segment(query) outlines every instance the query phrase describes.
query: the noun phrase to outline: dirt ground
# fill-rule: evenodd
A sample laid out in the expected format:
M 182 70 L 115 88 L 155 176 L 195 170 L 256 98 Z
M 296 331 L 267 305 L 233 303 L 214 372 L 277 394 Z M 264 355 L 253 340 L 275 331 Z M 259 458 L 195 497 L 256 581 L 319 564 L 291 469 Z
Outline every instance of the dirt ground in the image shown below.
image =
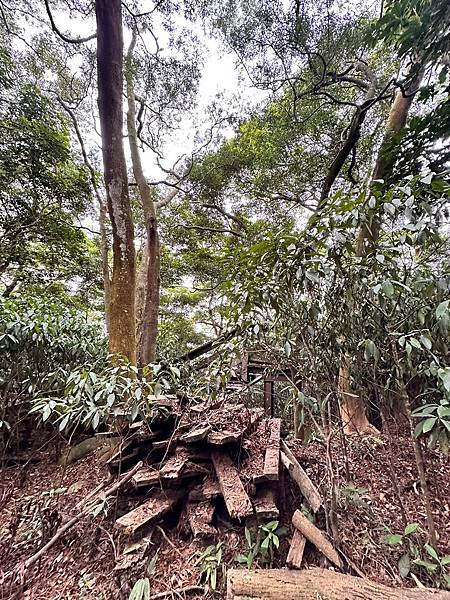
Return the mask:
M 122 489 L 117 500 L 100 511 L 83 519 L 60 539 L 25 576 L 21 565 L 51 537 L 62 521 L 77 514 L 76 505 L 107 476 L 96 454 L 65 468 L 58 465 L 56 448 L 50 444 L 45 449 L 33 454 L 40 461 L 26 466 L 3 467 L 0 487 L 0 599 L 21 598 L 32 600 L 106 600 L 127 599 L 135 581 L 150 574 L 151 594 L 157 598 L 198 598 L 205 595 L 197 558 L 204 545 L 191 540 L 183 524 L 183 514 L 171 513 L 159 527 L 143 531 L 137 540 L 126 538 L 114 529 L 115 515 L 124 513 L 129 502 L 129 493 Z M 391 546 L 382 541 L 388 533 L 402 533 L 407 523 L 417 522 L 421 527 L 411 540 L 421 549 L 426 541 L 426 521 L 422 494 L 415 465 L 413 449 L 409 438 L 349 438 L 344 448 L 341 441 L 333 443 L 330 455 L 335 469 L 338 491 L 336 520 L 343 552 L 352 566 L 374 580 L 390 585 L 415 585 L 413 578 L 400 578 L 397 563 L 405 547 Z M 450 459 L 436 451 L 426 450 L 425 457 L 435 522 L 439 537 L 439 554 L 450 554 Z M 290 446 L 325 498 L 329 499 L 326 470 L 326 449 L 324 443 L 316 441 L 305 447 L 295 440 Z M 215 542 L 223 542 L 224 563 L 236 567 L 235 556 L 245 550 L 244 530 L 240 525 L 221 518 L 217 520 L 218 533 Z M 281 512 L 280 522 L 289 526 L 292 513 L 301 503 L 299 493 L 285 471 L 280 481 L 278 502 Z M 284 566 L 292 530 L 282 540 L 272 566 Z M 308 545 L 305 554 L 305 566 L 318 565 L 325 566 L 325 560 Z M 224 597 L 223 577 L 219 571 L 219 587 L 215 597 Z M 318 516 L 317 524 L 325 529 L 326 520 L 324 514 Z M 419 579 L 428 585 L 432 582 L 418 569 Z M 7 574 L 14 569 L 17 575 L 13 584 Z

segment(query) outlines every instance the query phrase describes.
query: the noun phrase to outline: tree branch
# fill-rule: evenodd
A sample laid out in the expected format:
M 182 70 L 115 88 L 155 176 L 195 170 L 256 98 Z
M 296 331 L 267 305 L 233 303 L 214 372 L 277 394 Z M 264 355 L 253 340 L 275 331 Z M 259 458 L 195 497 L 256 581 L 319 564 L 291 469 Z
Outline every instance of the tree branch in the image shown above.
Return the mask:
M 48 0 L 44 0 L 46 11 L 49 18 L 52 30 L 64 41 L 71 44 L 81 44 L 96 38 L 97 37 L 97 33 L 92 34 L 89 36 L 82 38 L 81 37 L 75 38 L 71 38 L 62 33 L 58 28 L 55 23 L 49 4 Z

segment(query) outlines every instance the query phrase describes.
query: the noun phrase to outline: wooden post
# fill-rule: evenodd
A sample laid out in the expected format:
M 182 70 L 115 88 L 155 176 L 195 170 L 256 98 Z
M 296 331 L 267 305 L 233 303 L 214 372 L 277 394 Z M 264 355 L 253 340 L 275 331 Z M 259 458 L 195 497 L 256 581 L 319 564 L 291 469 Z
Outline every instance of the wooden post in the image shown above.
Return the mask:
M 266 416 L 272 417 L 274 412 L 274 380 L 264 380 L 264 408 Z

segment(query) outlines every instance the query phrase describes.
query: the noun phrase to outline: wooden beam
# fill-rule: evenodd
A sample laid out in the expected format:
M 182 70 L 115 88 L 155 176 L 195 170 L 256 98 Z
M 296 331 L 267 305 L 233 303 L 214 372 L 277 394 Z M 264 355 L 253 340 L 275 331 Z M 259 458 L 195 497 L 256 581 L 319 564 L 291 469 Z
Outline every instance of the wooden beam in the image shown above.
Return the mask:
M 229 514 L 231 518 L 244 518 L 253 514 L 253 508 L 249 497 L 246 492 L 240 479 L 237 471 L 231 459 L 227 453 L 214 450 L 211 454 L 212 461 L 216 472 L 222 494 Z
M 115 525 L 118 528 L 124 530 L 129 533 L 133 533 L 142 526 L 147 525 L 157 520 L 172 509 L 184 493 L 179 491 L 171 491 L 165 492 L 158 492 L 145 502 L 116 520 Z
M 264 380 L 264 408 L 266 416 L 273 417 L 274 407 L 274 384 L 273 380 Z
M 270 481 L 279 479 L 280 442 L 281 430 L 281 419 L 277 418 L 274 418 L 269 421 L 270 433 L 269 438 L 265 453 L 264 467 L 263 470 L 265 478 Z
M 227 600 L 233 600 L 237 598 L 281 600 L 316 600 L 320 598 L 330 600 L 450 600 L 450 592 L 433 589 L 394 588 L 373 582 L 367 579 L 339 573 L 327 569 L 313 568 L 296 571 L 291 571 L 283 569 L 263 569 L 257 570 L 235 569 L 229 569 L 227 575 Z
M 207 424 L 207 425 L 197 427 L 191 430 L 184 434 L 180 436 L 180 441 L 186 443 L 192 443 L 200 441 L 205 438 L 212 429 L 211 425 Z
M 295 568 L 300 569 L 306 544 L 306 538 L 299 530 L 295 529 L 291 542 L 289 550 L 286 561 L 287 566 L 291 568 Z
M 196 502 L 188 501 L 186 509 L 188 522 L 194 537 L 194 538 L 208 538 L 212 537 L 217 533 L 216 529 L 212 526 L 212 521 L 216 503 L 211 500 L 200 502 Z
M 273 490 L 270 486 L 270 484 L 265 484 L 267 485 L 260 486 L 256 493 L 253 503 L 256 515 L 260 521 L 274 520 L 279 518 L 279 511 L 275 503 L 275 495 Z
M 292 522 L 295 528 L 299 530 L 302 535 L 308 540 L 315 545 L 320 552 L 334 564 L 340 568 L 342 568 L 343 564 L 341 558 L 328 539 L 326 538 L 324 533 L 318 528 L 300 511 L 296 510 L 292 518 Z
M 293 480 L 296 482 L 305 498 L 313 511 L 315 513 L 319 509 L 323 502 L 321 495 L 308 476 L 296 459 L 283 439 L 281 442 L 281 461 L 288 471 Z

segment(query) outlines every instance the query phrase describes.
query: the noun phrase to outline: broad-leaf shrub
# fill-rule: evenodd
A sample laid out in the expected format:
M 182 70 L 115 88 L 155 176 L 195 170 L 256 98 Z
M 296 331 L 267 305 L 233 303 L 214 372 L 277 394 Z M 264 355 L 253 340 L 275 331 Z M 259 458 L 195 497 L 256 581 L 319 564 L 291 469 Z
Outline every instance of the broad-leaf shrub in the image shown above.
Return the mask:
M 117 418 L 121 422 L 134 422 L 137 418 L 150 421 L 164 410 L 158 405 L 157 396 L 162 392 L 170 391 L 180 374 L 176 367 L 163 368 L 159 365 L 151 365 L 141 372 L 135 367 L 114 357 L 109 357 L 108 364 L 74 369 L 67 377 L 63 391 L 59 395 L 39 397 L 34 401 L 32 412 L 41 416 L 43 422 L 50 421 L 56 425 L 60 431 L 69 431 L 79 425 L 97 430 L 100 425 L 105 425 Z
M 44 395 L 57 395 L 64 390 L 67 378 L 73 369 L 85 365 L 105 365 L 106 356 L 106 342 L 102 321 L 73 308 L 40 298 L 20 297 L 13 297 L 9 299 L 0 299 L 0 423 L 5 427 L 11 427 L 22 411 L 29 409 L 30 401 Z

